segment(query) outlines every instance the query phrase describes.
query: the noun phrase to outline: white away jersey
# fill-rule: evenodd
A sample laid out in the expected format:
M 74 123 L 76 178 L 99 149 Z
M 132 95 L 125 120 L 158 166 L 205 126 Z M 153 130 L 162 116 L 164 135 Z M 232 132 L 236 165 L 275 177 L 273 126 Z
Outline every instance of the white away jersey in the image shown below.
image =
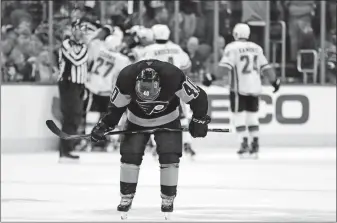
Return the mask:
M 140 56 L 139 60 L 152 59 L 160 60 L 161 61 L 168 62 L 174 65 L 182 70 L 186 70 L 187 69 L 191 66 L 191 62 L 189 57 L 187 53 L 183 51 L 181 47 L 178 45 L 170 41 L 166 42 L 168 43 L 162 44 L 155 43 L 145 47 L 142 51 L 143 52 L 142 56 Z
M 118 52 L 115 52 L 108 50 L 105 42 L 100 40 L 95 40 L 90 43 L 89 49 L 89 61 L 90 67 L 88 80 L 85 84 L 86 88 L 90 90 L 92 93 L 103 96 L 108 96 L 111 94 L 120 71 L 131 63 L 128 57 L 125 56 Z
M 223 57 L 219 63 L 219 66 L 231 68 L 232 74 L 230 80 L 230 90 L 237 92 L 244 95 L 257 95 L 261 93 L 262 87 L 261 78 L 262 70 L 270 67 L 261 47 L 253 42 L 245 41 L 236 41 L 227 45 L 224 51 Z

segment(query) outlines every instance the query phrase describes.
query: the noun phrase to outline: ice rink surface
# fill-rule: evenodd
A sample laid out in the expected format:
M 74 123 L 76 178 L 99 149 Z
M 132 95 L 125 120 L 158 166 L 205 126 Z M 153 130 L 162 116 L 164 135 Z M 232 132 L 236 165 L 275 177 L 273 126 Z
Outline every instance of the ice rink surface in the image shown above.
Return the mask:
M 178 195 L 175 201 L 175 211 L 172 217 L 172 221 L 208 222 L 215 221 L 226 221 L 233 222 L 237 221 L 294 222 L 336 222 L 336 148 L 264 148 L 258 160 L 239 159 L 236 155 L 234 149 L 210 149 L 204 148 L 193 161 L 187 157 L 183 157 L 181 162 Z M 119 202 L 119 153 L 82 153 L 80 164 L 57 164 L 58 158 L 57 152 L 36 154 L 2 154 L 1 161 L 1 221 L 44 221 L 96 221 L 105 222 L 120 221 L 120 214 L 115 210 Z M 141 221 L 146 222 L 163 220 L 163 216 L 160 211 L 159 163 L 152 158 L 150 154 L 146 154 L 141 169 L 137 193 L 127 221 Z

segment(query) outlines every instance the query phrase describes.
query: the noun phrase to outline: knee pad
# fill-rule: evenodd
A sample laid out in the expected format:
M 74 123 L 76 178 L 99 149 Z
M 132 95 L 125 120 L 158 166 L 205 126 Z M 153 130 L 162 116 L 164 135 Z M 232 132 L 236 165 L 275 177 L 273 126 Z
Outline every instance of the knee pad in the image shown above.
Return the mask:
M 259 116 L 258 112 L 247 112 L 246 115 L 246 124 L 248 127 L 249 128 L 251 126 L 259 126 Z
M 143 159 L 143 155 L 141 154 L 132 154 L 126 153 L 128 154 L 122 154 L 121 161 L 121 163 L 137 165 L 139 165 L 137 166 L 141 165 Z
M 172 153 L 162 153 L 164 154 L 159 154 L 159 163 L 162 164 L 170 164 L 179 163 L 180 161 L 180 156 L 178 154 Z
M 246 112 L 236 112 L 238 113 L 233 113 L 233 123 L 235 127 L 246 126 L 246 122 L 245 117 L 246 119 Z

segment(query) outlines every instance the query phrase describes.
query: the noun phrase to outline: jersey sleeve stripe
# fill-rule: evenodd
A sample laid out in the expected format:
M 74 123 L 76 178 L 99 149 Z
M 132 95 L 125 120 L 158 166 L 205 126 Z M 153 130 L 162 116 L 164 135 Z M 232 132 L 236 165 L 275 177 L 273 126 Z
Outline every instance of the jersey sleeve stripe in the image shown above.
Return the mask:
M 233 70 L 234 68 L 230 63 L 226 62 L 221 62 L 220 61 L 219 66 L 224 67 L 226 67 Z
M 110 98 L 110 102 L 114 105 L 119 108 L 127 106 L 130 102 L 131 100 L 131 96 L 127 95 L 125 95 L 121 93 L 120 92 L 116 86 L 115 89 L 113 93 L 111 94 Z
M 260 69 L 262 71 L 263 70 L 272 68 L 271 64 L 264 64 L 266 65 L 262 65 Z
M 261 70 L 264 69 L 268 68 L 272 68 L 271 64 L 267 63 L 268 64 L 265 64 L 261 66 Z

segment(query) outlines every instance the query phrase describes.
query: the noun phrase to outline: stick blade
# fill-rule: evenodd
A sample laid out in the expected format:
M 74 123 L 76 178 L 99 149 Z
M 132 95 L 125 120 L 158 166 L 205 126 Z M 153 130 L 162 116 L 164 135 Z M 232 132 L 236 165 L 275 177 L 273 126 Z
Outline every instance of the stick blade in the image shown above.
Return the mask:
M 46 124 L 50 131 L 54 133 L 54 134 L 63 139 L 68 138 L 68 135 L 61 131 L 57 126 L 54 121 L 50 120 L 48 120 L 47 119 Z

